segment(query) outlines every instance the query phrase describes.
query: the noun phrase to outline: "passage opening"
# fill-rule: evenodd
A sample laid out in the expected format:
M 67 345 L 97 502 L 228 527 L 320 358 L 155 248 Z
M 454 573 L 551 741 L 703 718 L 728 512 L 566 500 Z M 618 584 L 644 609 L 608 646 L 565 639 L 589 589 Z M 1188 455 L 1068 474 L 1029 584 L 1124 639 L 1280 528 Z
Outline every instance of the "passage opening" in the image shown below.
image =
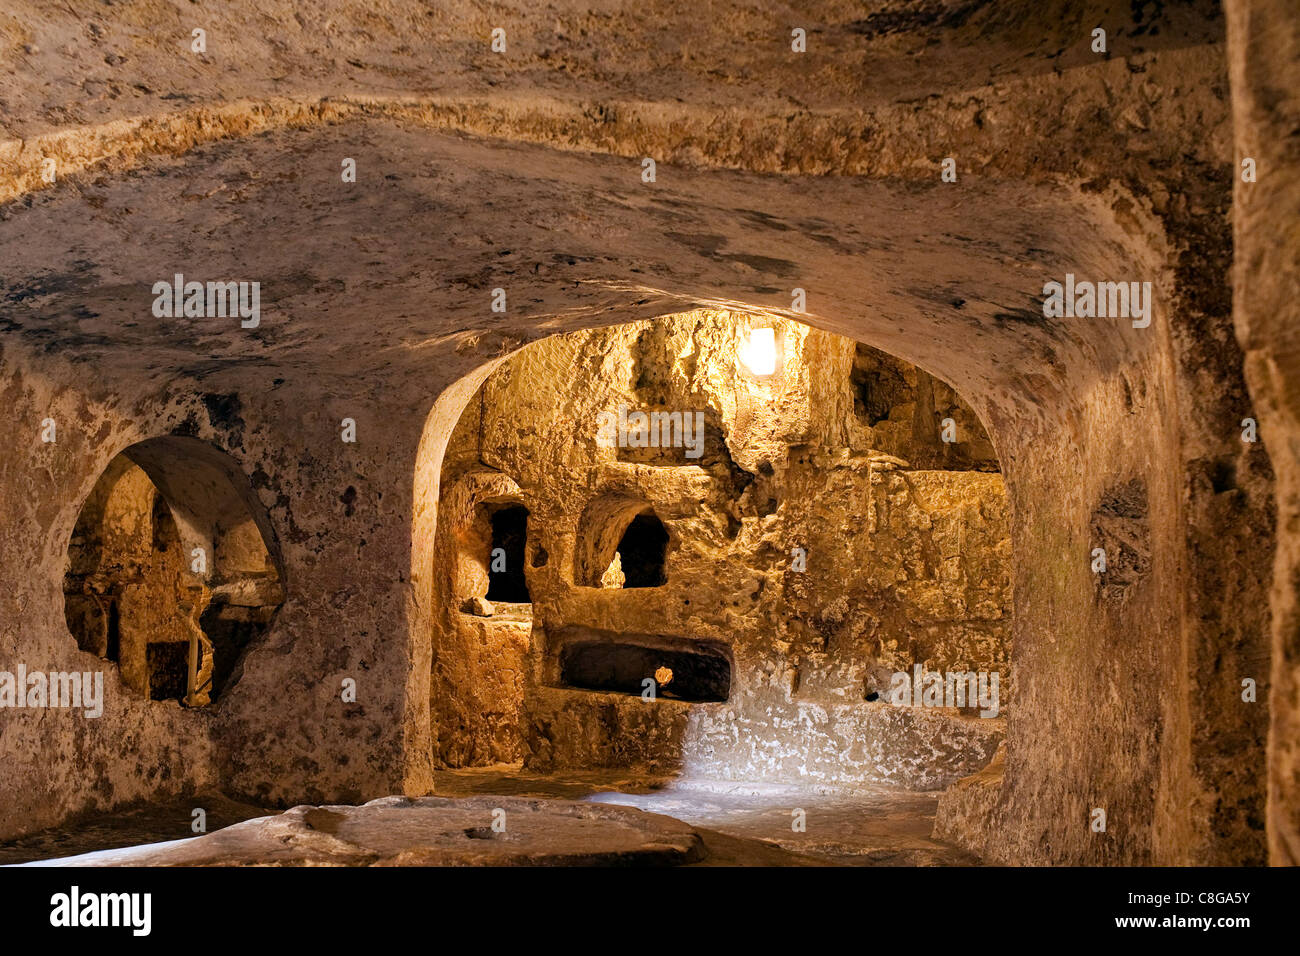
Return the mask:
M 530 603 L 531 599 L 525 576 L 525 561 L 528 509 L 522 505 L 513 505 L 496 510 L 491 516 L 491 548 L 489 556 L 489 582 L 486 597 L 488 601 L 510 603 Z
M 643 588 L 663 586 L 666 582 L 665 563 L 669 536 L 661 520 L 650 511 L 636 516 L 626 529 L 616 548 L 624 578 L 623 588 Z
M 266 631 L 283 599 L 278 563 L 269 550 L 266 526 L 253 508 L 256 501 L 233 460 L 213 447 L 189 438 L 167 437 L 137 443 L 113 459 L 96 483 L 77 520 L 69 545 L 64 584 L 64 611 L 68 627 L 79 648 L 117 665 L 125 685 L 145 698 L 198 707 L 212 703 L 238 676 L 245 648 Z

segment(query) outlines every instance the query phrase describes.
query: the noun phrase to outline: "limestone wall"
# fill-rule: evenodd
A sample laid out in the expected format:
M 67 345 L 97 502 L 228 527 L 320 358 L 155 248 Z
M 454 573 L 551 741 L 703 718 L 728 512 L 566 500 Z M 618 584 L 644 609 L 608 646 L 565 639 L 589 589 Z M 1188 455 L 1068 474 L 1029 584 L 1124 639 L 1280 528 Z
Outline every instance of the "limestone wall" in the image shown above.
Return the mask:
M 6 267 L 0 279 L 0 498 L 0 654 L 7 666 L 72 667 L 85 663 L 60 609 L 67 550 L 79 510 L 112 457 L 139 439 L 190 433 L 230 453 L 255 490 L 283 552 L 286 602 L 228 698 L 208 715 L 108 688 L 108 710 L 95 728 L 64 714 L 0 714 L 0 833 L 36 828 L 74 813 L 214 782 L 273 801 L 347 800 L 428 789 L 437 488 L 444 441 L 491 366 L 533 338 L 709 306 L 788 316 L 791 288 L 807 290 L 809 324 L 884 348 L 952 383 L 979 413 L 997 450 L 1012 509 L 1015 686 L 1004 769 L 948 832 L 993 858 L 1023 863 L 1256 863 L 1264 861 L 1265 782 L 1275 861 L 1295 861 L 1297 791 L 1295 330 L 1294 5 L 1274 0 L 1138 5 L 1023 0 L 943 11 L 810 3 L 809 55 L 792 56 L 768 10 L 653 5 L 633 16 L 576 2 L 500 4 L 511 55 L 492 54 L 478 4 L 339 1 L 315 7 L 285 0 L 204 8 L 179 0 L 89 5 L 12 0 L 0 20 L 6 69 L 0 83 L 0 236 Z M 159 322 L 149 315 L 151 284 L 179 272 L 262 281 L 265 316 L 253 335 L 202 320 Z M 1041 287 L 1067 274 L 1154 282 L 1157 306 L 1151 327 L 1043 316 Z M 1139 545 L 1120 579 L 1101 580 L 1089 570 L 1095 529 Z M 777 473 L 755 482 L 737 521 L 756 516 Z M 345 706 L 337 693 L 343 676 L 358 677 L 363 699 Z M 1090 50 L 1090 31 L 1105 20 L 1111 45 L 1103 56 Z M 209 53 L 192 55 L 187 39 L 197 24 L 208 28 Z M 1242 679 L 1266 674 L 1256 703 L 1241 700 Z M 61 423 L 57 446 L 36 438 L 47 415 Z M 1108 808 L 1111 831 L 1092 833 L 1088 812 Z M 1258 418 L 1263 442 L 1241 441 L 1242 419 Z M 493 288 L 509 287 L 509 310 L 488 311 Z M 358 183 L 340 183 L 341 158 L 357 159 Z M 359 443 L 339 443 L 342 418 L 356 419 Z M 1240 181 L 1243 156 L 1258 160 L 1257 182 Z M 654 186 L 640 180 L 644 156 L 659 162 Z M 943 158 L 956 159 L 957 181 L 939 179 Z
M 1293 6 L 1282 0 L 1226 0 L 1225 9 L 1236 146 L 1234 162 L 1254 161 L 1258 174 L 1251 183 L 1234 176 L 1232 203 L 1234 254 L 1232 285 L 1235 331 L 1245 355 L 1244 370 L 1258 414 L 1262 440 L 1267 444 L 1276 473 L 1277 549 L 1267 571 L 1268 554 L 1257 560 L 1261 579 L 1273 581 L 1269 596 L 1271 622 L 1258 596 L 1255 613 L 1271 625 L 1271 655 L 1252 645 L 1251 675 L 1264 672 L 1264 658 L 1271 656 L 1268 684 L 1273 721 L 1267 741 L 1269 861 L 1278 865 L 1300 865 L 1300 466 L 1300 276 L 1296 268 L 1300 237 L 1300 162 L 1295 147 L 1295 131 L 1300 121 L 1300 27 Z M 1253 826 L 1259 827 L 1259 800 L 1249 803 Z M 1249 769 L 1259 776 L 1263 768 L 1254 754 Z M 1258 730 L 1250 742 L 1257 751 Z
M 1010 530 L 1000 475 L 968 470 L 915 470 L 897 461 L 916 450 L 929 461 L 942 458 L 944 418 L 955 416 L 963 441 L 952 458 L 969 465 L 969 449 L 992 450 L 976 416 L 961 400 L 909 364 L 791 322 L 776 322 L 784 360 L 774 381 L 755 380 L 736 361 L 748 324 L 742 316 L 702 312 L 547 340 L 524 349 L 488 378 L 455 430 L 443 468 L 440 539 L 441 626 L 435 637 L 433 707 L 442 759 L 454 765 L 523 758 L 530 767 L 642 766 L 722 777 L 847 784 L 885 781 L 920 787 L 940 786 L 984 765 L 1006 721 L 896 710 L 889 700 L 893 674 L 920 664 L 928 671 L 999 671 L 1002 714 L 1010 704 Z M 567 685 L 558 664 L 567 628 L 597 631 L 601 640 L 704 642 L 727 649 L 734 670 L 727 703 L 645 702 Z M 482 580 L 455 572 L 466 561 L 486 567 L 487 542 L 471 532 L 473 510 L 508 499 L 529 508 L 527 578 L 533 604 L 527 686 L 501 678 L 519 668 L 520 625 L 463 611 L 464 598 L 486 591 Z M 603 447 L 598 441 L 598 413 L 619 407 L 701 414 L 706 436 L 694 459 L 684 447 Z M 649 508 L 670 536 L 664 586 L 643 589 L 595 587 L 633 513 Z M 503 749 L 499 716 L 518 712 L 524 746 Z M 893 402 L 866 415 L 853 399 L 870 386 Z M 869 444 L 879 434 L 888 436 L 892 458 Z

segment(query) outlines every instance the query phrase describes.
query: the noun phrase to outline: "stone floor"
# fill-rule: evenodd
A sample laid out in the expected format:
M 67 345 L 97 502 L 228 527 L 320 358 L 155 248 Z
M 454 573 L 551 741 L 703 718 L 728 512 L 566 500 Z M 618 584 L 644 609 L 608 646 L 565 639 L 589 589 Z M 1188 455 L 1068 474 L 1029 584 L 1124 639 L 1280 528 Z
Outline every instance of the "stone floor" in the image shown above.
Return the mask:
M 487 866 L 676 866 L 701 861 L 707 853 L 702 837 L 689 825 L 665 816 L 641 812 L 635 808 L 590 802 L 494 795 L 462 797 L 383 797 L 360 806 L 298 806 L 272 816 L 260 816 L 199 837 L 101 851 L 27 864 L 33 866 L 332 866 L 336 867 Z
M 207 831 L 212 832 L 243 821 L 279 811 L 213 794 L 202 794 L 189 797 L 88 815 L 69 821 L 61 827 L 41 831 L 0 843 L 0 865 L 67 857 L 85 853 L 188 838 L 196 835 L 191 828 L 194 808 L 205 810 Z
M 817 791 L 813 789 L 750 783 L 627 776 L 613 771 L 571 772 L 541 776 L 504 768 L 443 771 L 436 775 L 436 790 L 444 795 L 492 793 L 558 797 L 624 805 L 682 820 L 701 832 L 712 855 L 704 862 L 777 863 L 773 860 L 745 859 L 743 854 L 775 849 L 787 851 L 782 863 L 861 865 L 978 865 L 978 859 L 958 848 L 930 839 L 939 795 L 935 792 L 912 792 L 879 788 L 851 791 Z M 804 810 L 804 831 L 793 830 L 795 809 Z
M 532 831 L 541 834 L 576 814 L 611 832 L 591 858 L 571 857 L 570 862 L 621 862 L 665 841 L 662 833 L 677 834 L 676 820 L 696 832 L 705 852 L 681 852 L 648 861 L 697 865 L 860 865 L 873 866 L 978 865 L 979 860 L 964 851 L 930 839 L 938 794 L 883 790 L 817 792 L 806 788 L 636 776 L 610 771 L 573 772 L 541 776 L 501 767 L 438 772 L 435 784 L 438 797 L 457 798 L 439 812 L 453 815 L 446 833 L 457 838 L 475 827 L 461 826 L 460 813 L 494 795 L 515 810 L 559 814 L 551 818 L 536 815 Z M 275 862 L 298 863 L 322 854 L 341 864 L 403 863 L 439 864 L 466 853 L 465 862 L 555 862 L 564 836 L 511 858 L 509 841 L 443 839 L 423 842 L 416 853 L 403 853 L 394 815 L 384 801 L 365 813 L 300 809 L 275 819 L 184 845 L 148 846 L 191 838 L 192 809 L 205 808 L 209 834 L 238 823 L 278 812 L 212 794 L 85 818 L 60 828 L 0 844 L 0 864 L 60 859 L 95 852 L 94 863 L 253 862 L 272 828 L 291 830 L 302 845 L 302 856 L 288 855 Z M 672 819 L 666 821 L 626 814 L 625 806 Z M 591 813 L 572 806 L 519 798 L 589 803 Z M 347 835 L 350 848 L 339 847 L 332 838 Z M 136 847 L 118 855 L 98 852 Z M 803 829 L 793 826 L 800 810 Z

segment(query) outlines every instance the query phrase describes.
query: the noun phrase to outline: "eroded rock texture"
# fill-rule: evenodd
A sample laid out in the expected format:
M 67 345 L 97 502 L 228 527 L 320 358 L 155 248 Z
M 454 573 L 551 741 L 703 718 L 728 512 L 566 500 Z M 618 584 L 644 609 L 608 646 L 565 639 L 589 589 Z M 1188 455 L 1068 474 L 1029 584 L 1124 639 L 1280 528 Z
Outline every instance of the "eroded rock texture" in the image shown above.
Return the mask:
M 418 798 L 389 797 L 356 806 L 294 807 L 282 814 L 245 821 L 202 837 L 121 850 L 101 851 L 69 858 L 58 865 L 99 866 L 668 866 L 697 862 L 704 857 L 703 840 L 690 826 L 673 819 L 628 808 L 567 801 L 512 797 Z
M 870 668 L 951 654 L 959 639 L 991 662 L 1010 647 L 1014 684 L 1001 759 L 941 803 L 940 830 L 989 859 L 1022 863 L 1294 863 L 1300 856 L 1296 355 L 1297 43 L 1293 5 L 1280 0 L 1174 3 L 810 3 L 795 11 L 665 1 L 626 11 L 583 3 L 227 2 L 9 2 L 0 16 L 0 617 L 0 671 L 105 671 L 104 711 L 0 709 L 0 835 L 31 831 L 81 812 L 212 787 L 286 806 L 429 792 L 436 763 L 659 761 L 674 750 L 739 773 L 797 774 L 773 740 L 777 727 L 856 756 L 810 761 L 811 777 L 844 780 L 884 764 L 902 738 L 935 740 L 968 725 L 945 715 L 935 727 L 864 700 Z M 838 398 L 802 390 L 783 430 L 705 390 L 714 459 L 671 470 L 638 456 L 574 459 L 601 482 L 583 490 L 579 520 L 528 497 L 543 477 L 465 473 L 453 432 L 503 387 L 525 400 L 580 370 L 598 377 L 602 356 L 584 351 L 532 386 L 508 375 L 533 341 L 566 333 L 622 336 L 615 327 L 703 309 L 810 326 L 803 343 L 843 335 L 925 371 L 934 409 L 985 423 L 988 439 L 938 448 L 896 404 L 897 379 L 852 400 L 870 364 L 841 353 Z M 154 439 L 195 441 L 230 466 L 217 498 L 164 486 L 167 465 L 193 476 L 210 453 L 178 448 L 144 468 L 173 511 L 185 553 L 227 538 L 227 513 L 253 521 L 284 591 L 227 600 L 257 626 L 218 696 L 202 707 L 146 697 L 134 665 L 116 666 L 69 629 L 89 611 L 78 521 L 119 454 Z M 608 642 L 621 633 L 704 642 L 730 661 L 735 703 L 657 701 L 567 688 L 558 679 L 564 641 Z M 530 506 L 529 600 L 460 625 L 445 597 L 476 574 L 438 559 L 452 541 L 480 547 L 479 504 L 519 498 Z M 602 566 L 611 536 L 578 537 L 587 505 L 596 524 L 650 505 L 669 536 L 665 587 L 627 588 L 631 568 Z M 1151 322 L 1044 315 L 1043 286 L 1066 278 L 1153 283 Z M 154 286 L 174 278 L 261 283 L 261 319 L 153 314 Z M 823 551 L 852 573 L 841 610 L 775 570 L 806 534 L 812 575 Z M 965 528 L 994 553 L 1009 539 L 1010 582 L 951 551 Z M 1001 512 L 946 483 L 957 474 L 1006 488 Z M 619 379 L 641 404 L 697 378 Z M 713 596 L 713 606 L 653 603 L 651 591 L 684 600 L 683 567 Z M 910 467 L 864 475 L 855 448 L 907 459 Z M 985 763 L 997 741 L 985 732 L 944 745 Z M 494 435 L 481 447 L 524 464 L 524 436 Z M 813 420 L 863 425 L 861 433 L 811 434 Z M 210 582 L 244 595 L 248 567 Z M 951 777 L 916 763 L 913 783 Z M 791 50 L 792 27 L 807 29 L 807 52 Z M 490 51 L 492 28 L 506 29 L 506 52 Z M 723 556 L 705 571 L 695 541 Z M 454 704 L 437 688 L 472 685 Z M 1118 558 L 1094 572 L 1095 548 Z
M 126 687 L 152 700 L 179 700 L 192 707 L 209 704 L 236 675 L 244 649 L 264 633 L 283 598 L 276 566 L 252 514 L 245 510 L 237 489 L 242 476 L 223 474 L 221 464 L 204 463 L 208 448 L 165 439 L 136 446 L 111 461 L 83 508 L 69 546 L 63 599 L 68 626 L 80 649 L 116 664 Z M 190 469 L 177 468 L 172 462 L 194 456 Z M 150 468 L 166 490 L 158 488 L 144 467 Z
M 918 369 L 842 338 L 783 321 L 774 323 L 775 374 L 759 379 L 741 361 L 750 331 L 744 316 L 707 312 L 558 337 L 527 347 L 494 372 L 467 407 L 443 459 L 438 552 L 440 627 L 435 637 L 432 706 L 441 758 L 453 766 L 523 759 L 531 770 L 634 766 L 721 778 L 826 784 L 892 783 L 932 789 L 980 768 L 1001 739 L 1010 698 L 1010 535 L 1001 476 L 968 469 L 998 467 L 979 418 L 948 388 Z M 894 673 L 912 674 L 917 664 L 925 671 L 999 673 L 998 699 L 981 720 L 973 698 L 963 716 L 898 709 L 890 700 Z M 521 571 L 529 617 L 485 612 L 474 600 L 492 597 L 494 566 L 499 580 Z M 526 541 L 513 553 L 494 532 L 511 515 L 526 516 Z M 951 468 L 912 468 L 912 459 Z M 654 703 L 641 698 L 651 680 Z

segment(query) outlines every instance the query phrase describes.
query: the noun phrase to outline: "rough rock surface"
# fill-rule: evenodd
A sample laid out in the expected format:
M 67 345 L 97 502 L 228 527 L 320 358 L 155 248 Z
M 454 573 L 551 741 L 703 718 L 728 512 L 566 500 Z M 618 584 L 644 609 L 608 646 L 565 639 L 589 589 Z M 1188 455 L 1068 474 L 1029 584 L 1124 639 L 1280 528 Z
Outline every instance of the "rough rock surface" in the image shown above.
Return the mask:
M 995 817 L 1005 772 L 1005 745 L 998 748 L 992 760 L 982 769 L 947 788 L 939 797 L 939 805 L 933 835 L 935 839 L 950 842 L 967 848 L 986 859 L 997 858 L 1001 835 L 988 827 L 988 820 Z
M 1226 0 L 1227 35 L 1237 157 L 1251 157 L 1265 173 L 1251 184 L 1236 176 L 1233 194 L 1234 258 L 1232 285 L 1237 334 L 1245 354 L 1245 374 L 1255 400 L 1261 431 L 1272 452 L 1277 478 L 1277 547 L 1271 570 L 1272 635 L 1269 708 L 1273 718 L 1268 737 L 1268 811 L 1270 863 L 1300 866 L 1300 271 L 1296 267 L 1300 242 L 1300 179 L 1297 175 L 1296 129 L 1300 129 L 1300 21 L 1285 3 L 1256 3 Z M 1264 653 L 1257 654 L 1256 669 L 1262 674 Z
M 279 815 L 249 820 L 203 836 L 169 843 L 93 853 L 37 865 L 87 866 L 437 866 L 676 865 L 696 862 L 703 857 L 703 842 L 690 826 L 664 816 L 627 808 L 565 801 L 514 797 L 422 798 L 388 797 L 359 806 L 295 807 Z
M 730 858 L 738 862 L 764 862 L 753 857 L 755 846 L 779 846 L 818 866 L 833 863 L 871 866 L 976 865 L 977 857 L 931 837 L 938 795 L 871 786 L 851 790 L 753 782 L 684 781 L 680 778 L 650 777 L 605 771 L 577 771 L 539 775 L 498 768 L 437 772 L 438 792 L 453 795 L 502 793 L 567 798 L 634 807 L 684 821 L 699 830 L 709 850 L 705 865 Z M 718 845 L 721 835 L 744 843 Z M 799 826 L 794 826 L 796 810 L 804 811 Z
M 844 339 L 778 319 L 779 368 L 772 380 L 753 380 L 738 363 L 749 325 L 742 315 L 699 312 L 611 329 L 560 336 L 528 346 L 492 372 L 458 424 L 444 457 L 438 551 L 440 620 L 434 647 L 432 703 L 439 755 L 451 767 L 522 759 L 532 770 L 627 766 L 725 779 L 848 785 L 872 782 L 933 789 L 979 769 L 1002 738 L 1012 694 L 1010 662 L 1011 548 L 1002 478 L 970 467 L 998 468 L 976 413 L 948 388 L 918 369 Z M 511 621 L 486 622 L 460 610 L 489 590 L 494 514 L 526 506 L 526 539 L 515 556 L 531 598 L 531 635 Z M 915 665 L 927 671 L 998 673 L 998 704 L 981 718 L 972 698 L 964 719 L 951 710 L 898 709 L 890 700 L 896 673 L 912 676 Z M 652 703 L 638 696 L 657 667 L 655 653 L 688 654 L 703 647 L 725 658 L 726 680 L 707 703 L 681 704 L 682 677 L 660 687 Z M 636 658 L 628 685 L 616 688 L 575 679 L 564 663 L 575 646 L 603 647 L 608 669 L 620 655 Z M 663 527 L 662 566 L 653 586 L 638 587 L 634 576 L 645 555 L 622 538 L 647 519 Z M 635 414 L 684 415 L 693 430 L 617 434 L 600 429 Z M 914 470 L 881 447 L 946 470 Z M 947 420 L 957 441 L 941 440 Z
M 1015 694 L 999 800 L 979 825 L 996 859 L 1021 863 L 1255 863 L 1300 860 L 1297 471 L 1297 23 L 1289 0 L 1132 4 L 1073 2 L 804 4 L 811 52 L 791 56 L 787 17 L 760 5 L 719 12 L 680 0 L 628 10 L 568 0 L 546 5 L 272 0 L 220 4 L 11 0 L 0 14 L 1 407 L 0 660 L 54 671 L 98 666 L 69 633 L 62 599 L 69 543 L 83 504 L 115 455 L 142 439 L 188 434 L 225 451 L 241 468 L 282 556 L 286 602 L 215 710 L 141 699 L 110 668 L 100 724 L 64 712 L 0 714 L 0 834 L 31 831 L 75 813 L 216 784 L 280 803 L 352 801 L 431 787 L 434 566 L 442 451 L 466 403 L 505 354 L 541 337 L 707 307 L 787 317 L 792 287 L 809 291 L 808 324 L 884 349 L 948 381 L 983 419 L 1003 467 L 1011 523 Z M 174 274 L 263 281 L 265 316 L 256 335 L 210 320 L 155 321 L 149 289 Z M 1066 275 L 1153 281 L 1158 303 L 1152 326 L 1042 317 L 1042 282 Z M 1117 582 L 1089 570 L 1095 528 L 1150 546 Z M 495 21 L 509 28 L 510 56 L 486 49 Z M 1126 516 L 1112 506 L 1136 481 L 1146 492 Z M 208 53 L 189 53 L 190 29 L 207 24 Z M 342 158 L 358 158 L 356 189 L 339 183 Z M 1089 51 L 1096 23 L 1109 25 L 1107 54 Z M 1093 807 L 1108 809 L 1109 833 L 1088 830 Z M 505 285 L 511 309 L 490 312 L 491 289 Z M 1259 159 L 1258 182 L 1241 182 L 1242 156 Z M 654 187 L 639 178 L 643 156 L 659 160 Z M 1243 419 L 1257 418 L 1262 442 L 1241 441 Z M 58 443 L 39 441 L 42 420 L 60 423 Z M 356 420 L 358 443 L 339 442 L 342 419 Z M 961 175 L 942 184 L 938 166 L 951 155 Z M 339 697 L 343 679 L 357 680 L 357 701 Z M 1243 701 L 1243 679 L 1268 692 Z

